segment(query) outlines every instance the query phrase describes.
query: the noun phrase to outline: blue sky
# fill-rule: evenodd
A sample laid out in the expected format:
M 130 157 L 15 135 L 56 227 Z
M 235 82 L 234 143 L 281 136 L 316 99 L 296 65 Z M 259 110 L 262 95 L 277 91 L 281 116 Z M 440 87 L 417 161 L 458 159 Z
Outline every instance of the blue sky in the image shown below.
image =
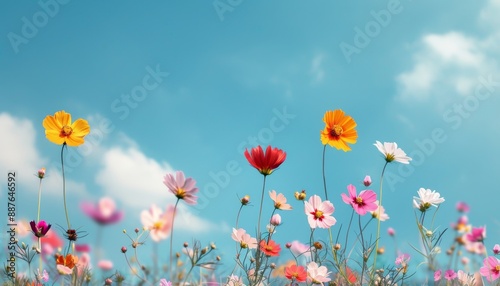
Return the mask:
M 323 149 L 319 138 L 324 111 L 340 108 L 356 120 L 359 139 L 348 153 L 327 148 L 326 165 L 330 197 L 337 209 L 335 217 L 346 225 L 351 211 L 339 198 L 349 184 L 359 185 L 366 174 L 374 178 L 374 190 L 378 191 L 379 177 L 384 162 L 373 144 L 376 140 L 396 142 L 415 160 L 410 166 L 389 165 L 383 204 L 392 218 L 381 227 L 394 227 L 404 248 L 411 253 L 407 242 L 417 243 L 417 229 L 406 226 L 414 221 L 412 198 L 420 187 L 438 190 L 447 201 L 440 209 L 437 222 L 444 228 L 457 217 L 453 206 L 461 199 L 471 205 L 471 224 L 488 226 L 487 246 L 498 243 L 500 221 L 493 215 L 496 205 L 500 130 L 497 126 L 500 89 L 498 0 L 464 2 L 391 0 L 370 2 L 234 1 L 179 2 L 57 1 L 2 2 L 0 12 L 0 115 L 1 147 L 0 170 L 4 177 L 9 169 L 18 172 L 18 217 L 33 219 L 36 214 L 37 179 L 31 175 L 44 165 L 48 170 L 42 201 L 42 217 L 56 221 L 62 217 L 61 178 L 57 171 L 60 148 L 46 140 L 41 122 L 45 116 L 62 109 L 90 122 L 92 131 L 85 145 L 71 151 L 75 161 L 69 161 L 67 174 L 72 223 L 83 227 L 90 233 L 82 242 L 93 243 L 96 226 L 78 211 L 80 201 L 95 201 L 104 196 L 111 196 L 126 213 L 124 221 L 105 230 L 105 254 L 120 267 L 124 266 L 118 248 L 129 243 L 120 230 L 140 226 L 139 213 L 154 203 L 164 206 L 175 201 L 162 184 L 162 177 L 167 171 L 180 170 L 196 180 L 207 203 L 196 208 L 181 205 L 190 223 L 181 217 L 175 222 L 179 230 L 173 240 L 178 244 L 195 237 L 206 243 L 213 241 L 220 245 L 221 256 L 230 261 L 233 255 L 230 234 L 239 205 L 238 198 L 249 193 L 254 203 L 246 212 L 241 225 L 249 229 L 255 228 L 262 178 L 246 161 L 241 152 L 257 144 L 277 146 L 288 153 L 287 161 L 268 179 L 267 190 L 275 189 L 287 195 L 296 209 L 291 213 L 282 213 L 285 223 L 278 234 L 281 241 L 305 239 L 309 231 L 301 203 L 293 200 L 293 191 L 305 189 L 311 194 L 322 194 L 321 159 Z M 227 182 L 218 180 L 231 170 Z M 3 203 L 6 191 L 5 184 L 1 185 Z M 167 241 L 159 246 L 167 250 Z

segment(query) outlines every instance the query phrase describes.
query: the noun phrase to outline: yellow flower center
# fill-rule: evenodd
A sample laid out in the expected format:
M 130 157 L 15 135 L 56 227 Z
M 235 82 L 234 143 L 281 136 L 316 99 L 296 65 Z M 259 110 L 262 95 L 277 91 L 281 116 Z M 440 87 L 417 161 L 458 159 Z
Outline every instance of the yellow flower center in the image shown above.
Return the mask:
M 275 208 L 278 209 L 280 209 L 281 205 L 281 203 L 277 202 L 275 204 Z
M 314 214 L 314 215 L 316 219 L 320 219 L 323 218 L 323 212 L 319 210 L 316 210 Z
M 61 137 L 67 137 L 71 135 L 72 133 L 72 128 L 69 126 L 66 125 L 62 127 L 60 134 Z
M 241 243 L 240 241 L 240 247 L 244 249 L 246 249 L 248 246 L 248 244 L 242 241 Z
M 161 229 L 163 226 L 163 222 L 159 221 L 158 221 L 154 223 L 152 227 L 152 229 L 157 230 Z
M 179 188 L 177 191 L 176 196 L 177 198 L 182 199 L 185 197 L 186 193 L 186 192 L 183 188 Z
M 342 127 L 338 125 L 334 125 L 330 132 L 330 135 L 333 136 L 339 136 L 343 133 L 343 129 Z
M 360 197 L 356 197 L 356 203 L 358 204 L 362 204 L 363 203 L 363 199 Z
M 386 154 L 386 160 L 387 162 L 391 162 L 394 161 L 395 157 L 394 154 Z
M 500 265 L 496 265 L 495 268 L 496 272 L 500 272 Z

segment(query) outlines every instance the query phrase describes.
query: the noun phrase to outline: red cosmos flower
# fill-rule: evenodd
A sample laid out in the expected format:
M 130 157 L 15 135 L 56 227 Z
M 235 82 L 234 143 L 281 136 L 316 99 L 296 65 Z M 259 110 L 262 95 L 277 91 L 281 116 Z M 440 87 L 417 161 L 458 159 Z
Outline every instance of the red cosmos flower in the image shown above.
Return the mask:
M 286 154 L 283 150 L 269 146 L 267 147 L 265 153 L 260 145 L 256 147 L 252 148 L 250 152 L 246 149 L 244 154 L 249 163 L 261 173 L 265 176 L 269 175 L 284 162 L 286 158 Z
M 288 279 L 293 280 L 297 282 L 305 282 L 307 279 L 307 272 L 303 266 L 291 265 L 287 267 L 285 267 L 285 277 Z
M 260 250 L 267 256 L 279 256 L 279 252 L 281 251 L 280 245 L 276 243 L 272 240 L 271 239 L 267 242 L 266 240 L 261 240 L 260 245 Z

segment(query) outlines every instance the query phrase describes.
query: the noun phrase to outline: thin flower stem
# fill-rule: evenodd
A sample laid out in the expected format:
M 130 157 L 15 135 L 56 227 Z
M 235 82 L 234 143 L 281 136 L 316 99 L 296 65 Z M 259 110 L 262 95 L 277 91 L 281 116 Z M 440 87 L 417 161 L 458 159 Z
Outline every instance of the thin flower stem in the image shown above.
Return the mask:
M 261 232 L 261 217 L 263 205 L 264 196 L 266 180 L 267 175 L 264 175 L 263 183 L 259 213 L 258 219 L 257 236 L 258 246 L 257 244 L 255 259 L 255 274 L 256 272 L 255 279 L 255 284 L 258 284 L 259 278 L 258 274 L 260 269 L 261 263 L 260 258 L 261 254 L 260 250 Z
M 38 200 L 37 219 L 37 223 L 41 222 L 40 221 L 41 202 L 41 194 L 42 178 L 40 178 L 38 194 Z M 38 249 L 40 250 L 39 259 L 39 272 L 42 273 L 43 267 L 43 262 L 41 254 L 42 248 L 41 242 L 41 238 L 39 236 L 38 241 Z
M 377 229 L 376 241 L 374 259 L 372 273 L 375 273 L 376 264 L 377 256 L 377 251 L 379 243 L 380 237 L 380 219 L 379 220 L 378 218 Z M 380 179 L 380 191 L 379 202 L 379 206 L 382 206 L 383 190 L 383 179 L 385 171 L 386 168 L 389 162 L 386 161 L 383 168 Z M 381 212 L 381 207 L 379 207 L 378 212 L 378 217 L 380 218 Z
M 366 264 L 367 264 L 364 255 L 365 257 L 365 248 L 364 241 L 363 230 L 361 227 L 361 215 L 358 215 L 358 221 L 360 232 L 359 237 L 360 235 L 362 250 L 363 248 L 363 260 L 361 273 L 360 278 L 361 282 L 360 280 L 361 285 L 363 285 L 363 281 L 364 273 L 366 268 Z
M 171 231 L 170 240 L 170 244 L 169 248 L 170 248 L 169 254 L 169 258 L 170 276 L 170 281 L 173 281 L 173 270 L 172 257 L 173 243 L 174 225 L 174 221 L 178 204 L 179 202 L 179 197 L 176 202 L 174 207 L 174 211 L 172 216 Z
M 322 158 L 322 173 L 324 189 L 325 196 L 325 200 L 328 200 L 327 188 L 325 172 L 325 161 L 326 145 L 324 145 L 323 153 Z
M 266 180 L 266 175 L 264 175 L 263 184 L 262 192 L 261 196 L 261 200 L 260 204 L 258 220 L 258 226 L 257 230 L 258 234 L 258 238 L 260 241 L 261 236 L 260 232 L 261 222 L 261 217 L 263 204 L 265 188 Z
M 351 213 L 351 217 L 349 222 L 348 229 L 347 229 L 345 242 L 343 247 L 343 251 L 342 255 L 344 255 L 347 248 L 348 236 L 349 236 L 350 228 L 352 223 L 354 212 L 354 208 Z
M 71 229 L 69 217 L 67 208 L 66 199 L 65 177 L 64 166 L 63 152 L 66 145 L 66 143 L 63 143 L 61 151 L 61 161 L 62 171 L 63 189 L 63 200 L 65 212 L 66 219 L 68 227 L 68 230 Z

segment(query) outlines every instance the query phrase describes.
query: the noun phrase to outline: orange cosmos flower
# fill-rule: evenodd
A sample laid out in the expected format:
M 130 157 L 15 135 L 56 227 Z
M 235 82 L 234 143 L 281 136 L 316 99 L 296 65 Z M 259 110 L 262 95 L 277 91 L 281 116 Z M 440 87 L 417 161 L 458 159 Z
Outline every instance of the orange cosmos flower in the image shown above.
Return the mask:
M 44 118 L 43 122 L 43 126 L 45 129 L 46 138 L 53 143 L 60 145 L 65 143 L 70 146 L 78 146 L 84 143 L 84 137 L 90 132 L 90 128 L 88 122 L 83 119 L 78 119 L 72 123 L 71 114 L 67 113 L 64 111 L 58 111 L 53 116 L 49 115 Z
M 73 272 L 73 268 L 77 265 L 78 261 L 79 260 L 77 256 L 71 254 L 67 254 L 65 258 L 63 255 L 57 254 L 56 255 L 56 263 L 58 272 L 62 275 L 68 275 L 72 273 Z
M 260 245 L 260 250 L 267 256 L 279 256 L 279 252 L 281 251 L 280 245 L 270 239 L 268 243 L 266 240 L 261 240 Z
M 283 163 L 286 158 L 286 154 L 283 150 L 269 146 L 267 147 L 265 153 L 260 145 L 251 149 L 251 151 L 245 150 L 244 154 L 249 163 L 261 173 L 265 176 L 269 175 L 277 168 Z
M 350 151 L 351 149 L 346 143 L 355 144 L 357 140 L 357 132 L 354 127 L 358 126 L 351 116 L 346 115 L 342 110 L 338 109 L 333 111 L 327 111 L 324 116 L 323 120 L 325 123 L 325 127 L 323 131 L 321 131 L 321 140 L 323 145 L 329 144 L 331 146 L 344 151 Z

